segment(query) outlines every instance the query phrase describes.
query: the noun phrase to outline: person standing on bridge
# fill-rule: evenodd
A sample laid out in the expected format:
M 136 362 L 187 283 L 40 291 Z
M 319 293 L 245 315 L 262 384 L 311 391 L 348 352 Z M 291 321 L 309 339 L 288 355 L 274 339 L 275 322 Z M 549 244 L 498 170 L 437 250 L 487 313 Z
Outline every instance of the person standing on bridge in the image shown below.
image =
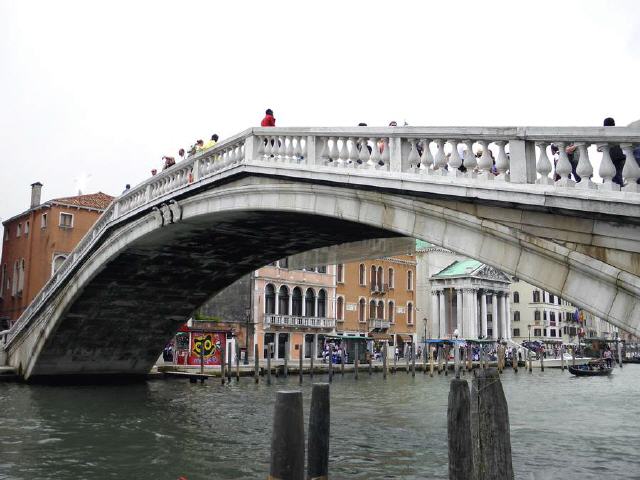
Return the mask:
M 262 127 L 275 127 L 276 125 L 276 119 L 274 118 L 272 109 L 266 109 L 265 113 L 265 117 L 262 119 L 261 124 Z

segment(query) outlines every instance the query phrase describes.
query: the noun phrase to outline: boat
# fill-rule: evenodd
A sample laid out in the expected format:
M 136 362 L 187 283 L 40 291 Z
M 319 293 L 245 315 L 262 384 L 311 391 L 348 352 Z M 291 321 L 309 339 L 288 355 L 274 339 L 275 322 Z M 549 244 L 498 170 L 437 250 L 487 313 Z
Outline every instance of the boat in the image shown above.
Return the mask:
M 593 360 L 583 365 L 569 366 L 569 372 L 574 375 L 579 376 L 603 376 L 610 375 L 613 369 L 612 367 L 608 367 L 604 361 L 600 360 Z

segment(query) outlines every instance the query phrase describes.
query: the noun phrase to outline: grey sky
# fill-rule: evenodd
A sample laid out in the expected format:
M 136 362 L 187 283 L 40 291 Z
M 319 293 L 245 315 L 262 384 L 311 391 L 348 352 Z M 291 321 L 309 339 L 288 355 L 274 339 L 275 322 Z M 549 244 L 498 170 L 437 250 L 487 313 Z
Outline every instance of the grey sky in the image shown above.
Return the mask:
M 391 119 L 416 125 L 598 125 L 610 114 L 622 125 L 640 118 L 640 1 L 493 1 L 417 2 L 391 1 L 253 2 L 69 1 L 41 2 L 0 0 L 0 156 L 2 160 L 0 218 L 5 219 L 28 207 L 30 182 L 44 182 L 43 200 L 77 193 L 77 178 L 85 178 L 84 192 L 120 193 L 126 183 L 136 184 L 161 165 L 161 157 L 217 132 L 222 138 L 258 124 L 266 107 L 273 107 L 279 126 L 345 126 L 364 121 L 371 125 L 386 125 Z

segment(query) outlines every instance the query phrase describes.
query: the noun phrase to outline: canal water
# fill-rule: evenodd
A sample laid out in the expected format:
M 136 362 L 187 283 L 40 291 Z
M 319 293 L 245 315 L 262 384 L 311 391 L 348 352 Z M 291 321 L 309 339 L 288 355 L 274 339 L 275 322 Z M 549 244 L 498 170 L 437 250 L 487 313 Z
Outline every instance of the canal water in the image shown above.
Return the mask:
M 189 479 L 263 479 L 267 476 L 275 390 L 299 388 L 296 376 L 287 380 L 280 378 L 270 387 L 254 384 L 250 377 L 223 387 L 217 381 L 202 385 L 174 380 L 124 386 L 61 387 L 0 384 L 0 479 L 176 479 L 182 475 Z M 640 365 L 627 365 L 609 378 L 575 378 L 558 370 L 506 372 L 502 378 L 510 412 L 513 461 L 517 479 L 640 479 Z M 382 380 L 382 374 L 335 377 L 331 389 L 331 478 L 339 479 L 447 479 L 447 448 L 446 415 L 449 376 L 431 377 L 418 372 L 415 379 L 403 372 Z M 310 383 L 307 376 L 302 387 L 307 415 L 310 401 Z

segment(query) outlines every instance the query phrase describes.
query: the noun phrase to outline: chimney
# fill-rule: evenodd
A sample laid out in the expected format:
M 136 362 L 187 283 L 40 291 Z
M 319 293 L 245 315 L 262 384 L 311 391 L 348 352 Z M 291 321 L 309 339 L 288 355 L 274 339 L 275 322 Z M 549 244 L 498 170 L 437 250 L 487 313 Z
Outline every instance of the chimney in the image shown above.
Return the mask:
M 41 192 L 43 184 L 39 182 L 34 182 L 36 183 L 31 184 L 31 197 L 30 208 L 33 208 L 41 204 Z

